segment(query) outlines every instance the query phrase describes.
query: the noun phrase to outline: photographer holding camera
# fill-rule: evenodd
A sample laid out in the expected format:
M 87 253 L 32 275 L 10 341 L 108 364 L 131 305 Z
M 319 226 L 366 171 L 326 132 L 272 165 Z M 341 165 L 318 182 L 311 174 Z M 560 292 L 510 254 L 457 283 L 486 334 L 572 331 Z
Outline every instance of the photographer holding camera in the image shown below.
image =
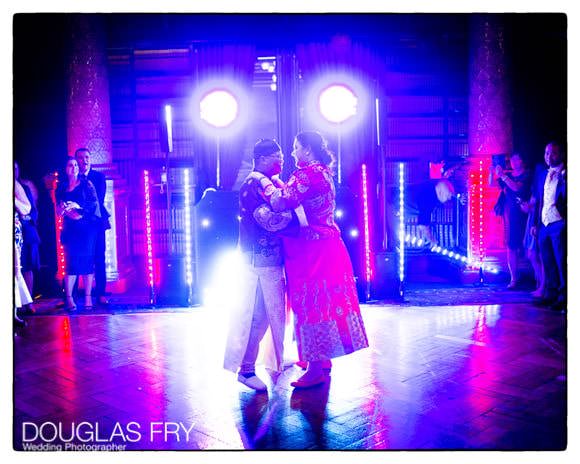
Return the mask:
M 503 216 L 505 239 L 505 243 L 507 251 L 507 261 L 510 274 L 510 281 L 506 289 L 516 289 L 518 274 L 518 252 L 523 249 L 523 242 L 527 218 L 526 212 L 522 211 L 521 203 L 528 200 L 530 196 L 530 176 L 521 155 L 513 152 L 509 159 L 511 170 L 504 169 L 500 163 L 495 166 L 495 175 L 502 192 L 494 209 L 497 215 Z

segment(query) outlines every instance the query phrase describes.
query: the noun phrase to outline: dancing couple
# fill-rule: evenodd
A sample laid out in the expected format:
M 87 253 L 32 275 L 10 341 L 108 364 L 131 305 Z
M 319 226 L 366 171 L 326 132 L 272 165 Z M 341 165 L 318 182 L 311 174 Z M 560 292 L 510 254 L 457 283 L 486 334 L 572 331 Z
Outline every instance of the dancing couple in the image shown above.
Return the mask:
M 322 136 L 316 132 L 301 132 L 295 137 L 292 155 L 296 160 L 297 169 L 285 185 L 278 177 L 282 169 L 283 155 L 280 147 L 274 140 L 261 140 L 254 146 L 254 169 L 245 180 L 240 190 L 240 225 L 239 246 L 246 264 L 245 294 L 231 318 L 224 362 L 224 368 L 237 373 L 240 382 L 257 391 L 266 391 L 266 384 L 256 375 L 255 368 L 260 342 L 268 332 L 271 338 L 265 358 L 266 366 L 276 373 L 282 371 L 284 358 L 284 334 L 287 302 L 293 314 L 294 327 L 300 365 L 305 368 L 304 374 L 290 385 L 296 388 L 311 388 L 327 381 L 332 359 L 368 347 L 364 324 L 361 316 L 351 262 L 339 229 L 334 220 L 335 192 L 332 170 L 334 158 Z

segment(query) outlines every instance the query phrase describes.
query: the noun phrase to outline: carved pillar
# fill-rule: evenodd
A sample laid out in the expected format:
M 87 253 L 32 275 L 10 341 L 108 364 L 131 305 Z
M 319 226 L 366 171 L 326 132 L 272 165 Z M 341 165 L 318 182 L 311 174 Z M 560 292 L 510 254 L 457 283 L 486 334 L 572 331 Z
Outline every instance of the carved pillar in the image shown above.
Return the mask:
M 491 15 L 477 15 L 471 20 L 470 29 L 470 67 L 469 72 L 470 84 L 469 107 L 469 152 L 471 156 L 487 156 L 493 154 L 508 153 L 512 152 L 512 110 L 509 89 L 509 76 L 508 72 L 504 28 L 501 17 Z
M 470 22 L 469 105 L 469 133 L 468 140 L 470 160 L 470 171 L 468 183 L 469 203 L 468 225 L 469 235 L 469 254 L 479 265 L 483 263 L 493 263 L 498 256 L 503 260 L 504 241 L 503 236 L 503 224 L 500 217 L 494 216 L 493 207 L 499 194 L 497 184 L 490 183 L 490 172 L 492 168 L 492 155 L 511 153 L 513 141 L 512 136 L 512 110 L 510 97 L 504 25 L 501 16 L 483 14 L 472 17 Z
M 90 150 L 93 167 L 107 175 L 107 191 L 104 205 L 111 214 L 111 229 L 106 232 L 107 249 L 106 253 L 107 275 L 110 290 L 123 291 L 125 287 L 124 282 L 119 282 L 128 273 L 129 261 L 125 255 L 117 253 L 125 248 L 118 243 L 119 237 L 123 237 L 122 231 L 126 230 L 127 217 L 126 213 L 127 203 L 125 189 L 113 163 L 111 122 L 105 29 L 103 16 L 96 14 L 70 14 L 68 25 L 70 42 L 69 57 L 67 69 L 68 84 L 67 107 L 67 145 L 69 154 L 73 155 L 77 148 L 85 147 Z
M 68 76 L 69 86 L 67 100 L 67 142 L 69 153 L 73 154 L 78 147 L 87 147 L 91 152 L 93 165 L 105 165 L 112 162 L 111 124 L 109 98 L 107 63 L 104 30 L 101 16 L 89 14 L 78 14 L 71 16 L 69 21 L 71 45 L 68 67 Z

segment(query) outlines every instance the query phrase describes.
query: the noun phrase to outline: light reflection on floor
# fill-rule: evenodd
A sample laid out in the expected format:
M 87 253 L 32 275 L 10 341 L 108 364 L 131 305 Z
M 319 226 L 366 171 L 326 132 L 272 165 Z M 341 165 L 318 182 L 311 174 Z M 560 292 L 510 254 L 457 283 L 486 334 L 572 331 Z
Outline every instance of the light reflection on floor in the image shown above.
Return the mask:
M 268 393 L 257 394 L 237 382 L 234 374 L 222 369 L 227 314 L 218 307 L 201 307 L 190 312 L 70 316 L 34 316 L 15 340 L 15 443 L 20 443 L 22 421 L 99 422 L 105 432 L 118 423 L 138 422 L 145 429 L 153 422 L 183 424 L 180 432 L 150 436 L 145 433 L 137 443 L 126 443 L 128 449 L 559 449 L 565 442 L 565 360 L 561 351 L 550 349 L 545 340 L 564 347 L 564 316 L 524 305 L 422 307 L 365 305 L 361 306 L 371 347 L 335 360 L 328 383 L 306 391 L 295 390 L 289 385 L 302 371 L 293 365 L 274 380 L 261 365 L 257 372 L 269 385 Z M 287 351 L 295 355 L 295 346 Z

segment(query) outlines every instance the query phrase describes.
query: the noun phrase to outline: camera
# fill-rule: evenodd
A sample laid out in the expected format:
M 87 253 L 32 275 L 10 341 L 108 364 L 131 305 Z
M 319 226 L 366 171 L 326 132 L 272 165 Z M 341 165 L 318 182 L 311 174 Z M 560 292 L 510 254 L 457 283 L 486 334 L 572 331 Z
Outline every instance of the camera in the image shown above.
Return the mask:
M 499 154 L 495 155 L 492 155 L 492 165 L 494 168 L 498 166 L 502 167 L 504 170 L 506 167 L 506 155 L 504 154 Z

